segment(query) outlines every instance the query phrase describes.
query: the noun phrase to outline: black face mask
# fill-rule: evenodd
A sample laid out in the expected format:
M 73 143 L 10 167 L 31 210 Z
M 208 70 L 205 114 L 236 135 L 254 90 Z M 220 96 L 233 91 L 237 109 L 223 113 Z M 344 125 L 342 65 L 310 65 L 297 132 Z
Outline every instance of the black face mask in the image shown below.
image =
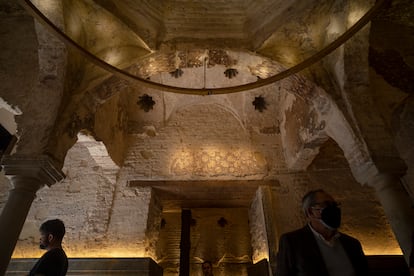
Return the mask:
M 338 206 L 334 205 L 330 205 L 322 209 L 321 216 L 321 221 L 324 225 L 326 227 L 331 230 L 335 230 L 340 227 L 341 221 L 341 210 Z

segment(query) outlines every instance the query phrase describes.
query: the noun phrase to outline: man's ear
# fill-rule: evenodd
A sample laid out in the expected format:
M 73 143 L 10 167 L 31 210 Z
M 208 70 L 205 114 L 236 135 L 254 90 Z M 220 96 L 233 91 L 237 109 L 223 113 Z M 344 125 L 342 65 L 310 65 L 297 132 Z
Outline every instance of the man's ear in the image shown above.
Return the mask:
M 48 234 L 47 238 L 50 244 L 50 241 L 51 243 L 54 238 L 53 234 Z

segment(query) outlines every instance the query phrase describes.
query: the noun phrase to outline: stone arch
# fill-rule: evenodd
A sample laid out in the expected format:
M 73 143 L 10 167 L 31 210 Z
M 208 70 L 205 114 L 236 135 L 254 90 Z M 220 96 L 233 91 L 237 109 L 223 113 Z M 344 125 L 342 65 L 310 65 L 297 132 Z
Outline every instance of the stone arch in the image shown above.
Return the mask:
M 218 96 L 210 97 L 206 98 L 197 96 L 192 96 L 192 100 L 188 101 L 178 101 L 169 112 L 168 116 L 166 119 L 167 124 L 174 116 L 174 114 L 178 112 L 187 108 L 191 108 L 192 106 L 213 105 L 218 107 L 224 110 L 233 116 L 234 118 L 240 125 L 244 129 L 246 129 L 245 121 L 241 114 L 241 110 L 238 110 L 234 107 L 233 102 L 227 95 L 220 95 Z M 182 97 L 188 97 L 190 96 L 185 96 L 179 95 Z M 222 103 L 226 101 L 226 104 Z
M 96 240 L 105 241 L 108 229 L 111 219 L 111 210 L 115 195 L 116 180 L 120 168 L 114 163 L 109 154 L 104 143 L 98 141 L 91 136 L 84 133 L 78 133 L 78 137 L 77 141 L 71 148 L 66 156 L 63 168 L 66 178 L 61 185 L 66 186 L 67 192 L 77 198 L 76 201 L 81 201 L 88 198 L 83 204 L 88 204 L 86 208 L 87 212 L 82 212 L 83 220 L 72 221 L 71 225 L 81 222 L 78 226 L 79 233 L 72 233 L 72 242 L 80 246 L 77 238 L 82 238 L 85 245 L 96 251 L 100 249 L 95 247 Z M 80 256 L 83 252 L 77 252 Z M 82 205 L 82 201 L 78 204 Z M 78 250 L 74 247 L 74 251 Z
M 353 129 L 345 116 L 330 96 L 321 88 L 311 83 L 303 78 L 298 77 L 299 82 L 295 83 L 288 88 L 283 108 L 284 112 L 283 120 L 281 125 L 282 139 L 287 152 L 288 152 L 287 161 L 289 167 L 296 170 L 305 170 L 319 152 L 319 148 L 329 137 L 333 139 L 343 151 L 355 178 L 360 184 L 366 184 L 368 179 L 377 172 L 366 145 L 362 138 Z M 301 110 L 301 113 L 296 113 L 295 119 L 289 120 L 289 116 L 295 116 L 294 112 Z M 293 144 L 290 139 L 296 139 Z M 301 87 L 300 91 L 296 88 Z
M 361 169 L 360 163 L 366 164 L 370 162 L 369 155 L 365 145 L 361 138 L 354 131 L 345 117 L 330 97 L 328 93 L 301 75 L 295 74 L 281 81 L 277 85 L 273 85 L 275 94 L 286 94 L 284 101 L 281 105 L 280 117 L 282 122 L 281 127 L 282 137 L 286 138 L 284 142 L 288 159 L 289 167 L 296 170 L 303 170 L 307 167 L 318 152 L 318 148 L 328 137 L 332 137 L 344 151 L 346 157 L 354 171 L 358 174 L 355 170 Z M 123 119 L 128 117 L 122 115 L 122 102 L 127 102 L 128 98 L 121 93 L 123 87 L 128 89 L 145 91 L 133 85 L 129 86 L 125 81 L 112 78 L 93 89 L 85 97 L 94 103 L 94 107 L 76 106 L 74 101 L 65 113 L 73 112 L 75 118 L 70 119 L 66 114 L 67 124 L 75 124 L 74 129 L 78 130 L 83 127 L 90 129 L 98 137 L 108 145 L 108 150 L 116 163 L 121 166 L 124 158 L 124 152 L 128 145 L 123 144 L 122 134 L 116 142 L 112 141 L 113 133 L 108 132 L 108 128 L 98 128 L 106 124 L 98 124 L 97 120 L 105 121 L 104 117 L 93 113 L 100 109 L 104 110 L 104 106 L 109 107 L 111 101 L 118 101 L 107 114 L 118 114 L 111 119 L 116 127 L 122 133 L 127 131 L 127 124 L 122 123 Z M 204 103 L 215 104 L 227 109 L 238 120 L 240 125 L 246 127 L 240 106 L 244 104 L 242 99 L 244 94 L 207 96 L 203 97 L 192 95 L 173 95 L 153 90 L 168 101 L 168 97 L 175 97 L 175 101 L 164 114 L 167 120 L 181 108 L 194 104 Z M 243 60 L 243 65 L 252 76 L 268 77 L 283 70 L 280 64 L 271 60 L 252 53 L 243 53 L 247 57 L 251 56 L 251 64 Z M 176 61 L 176 56 L 169 53 L 158 53 L 163 62 L 155 73 L 162 79 L 161 75 L 167 75 L 170 68 Z M 287 126 L 294 122 L 288 122 L 289 116 L 282 117 L 295 108 L 306 111 L 300 115 L 302 120 L 309 125 L 297 125 Z M 224 61 L 218 60 L 215 65 L 229 65 L 240 66 L 235 63 L 234 53 L 220 51 Z M 60 133 L 56 138 L 57 143 L 70 145 L 74 143 L 74 137 L 63 143 L 59 136 L 67 136 L 65 126 L 61 126 Z M 289 145 L 288 126 L 291 134 L 300 139 L 296 145 Z M 63 159 L 65 150 L 57 145 L 50 151 L 57 151 L 58 159 Z M 140 75 L 151 74 L 143 69 L 150 67 L 143 66 L 138 68 L 136 73 Z M 192 56 L 194 62 L 199 60 L 200 56 Z M 187 58 L 184 65 L 188 66 L 192 64 Z M 75 101 L 80 104 L 85 98 Z M 180 101 L 184 96 L 187 101 Z M 332 115 L 336 119 L 328 118 Z M 202 51 L 201 56 L 206 55 Z M 221 103 L 224 98 L 225 104 Z
M 343 114 L 336 105 L 332 101 L 332 106 L 326 114 L 325 118 L 326 126 L 325 132 L 330 137 L 335 140 L 335 141 L 343 151 L 344 155 L 348 162 L 351 170 L 356 180 L 363 185 L 368 183 L 368 180 L 377 173 L 375 166 L 371 158 L 365 142 L 355 132 Z
M 74 98 L 59 118 L 52 133 L 47 149 L 47 153 L 55 159 L 56 163 L 62 165 L 67 152 L 77 141 L 77 132 L 84 131 L 92 135 L 97 141 L 101 141 L 105 144 L 112 159 L 119 167 L 122 163 L 126 146 L 124 137 L 125 138 L 127 127 L 127 116 L 125 108 L 125 100 L 118 93 L 101 103 L 94 102 L 90 107 L 86 103 L 91 103 L 90 98 L 86 97 Z
M 43 221 L 57 217 L 63 220 L 67 226 L 64 244 L 66 252 L 72 257 L 91 257 L 105 254 L 101 248 L 97 246 L 97 240 L 105 245 L 107 232 L 111 216 L 111 209 L 114 198 L 116 179 L 119 168 L 109 157 L 104 144 L 85 134 L 78 133 L 78 141 L 68 150 L 62 171 L 66 174 L 66 178 L 53 186 L 45 186 L 39 190 L 29 212 L 14 254 L 15 257 L 31 258 L 38 257 L 37 243 L 38 239 L 38 228 Z

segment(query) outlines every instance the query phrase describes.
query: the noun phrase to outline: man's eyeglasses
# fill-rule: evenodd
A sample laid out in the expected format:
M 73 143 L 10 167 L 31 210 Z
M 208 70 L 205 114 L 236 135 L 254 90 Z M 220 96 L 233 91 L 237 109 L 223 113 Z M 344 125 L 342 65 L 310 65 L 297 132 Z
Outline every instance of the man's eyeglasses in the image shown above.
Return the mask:
M 326 201 L 322 202 L 317 202 L 311 205 L 311 208 L 317 210 L 321 210 L 329 206 L 332 207 L 340 207 L 341 204 L 339 202 L 333 201 Z

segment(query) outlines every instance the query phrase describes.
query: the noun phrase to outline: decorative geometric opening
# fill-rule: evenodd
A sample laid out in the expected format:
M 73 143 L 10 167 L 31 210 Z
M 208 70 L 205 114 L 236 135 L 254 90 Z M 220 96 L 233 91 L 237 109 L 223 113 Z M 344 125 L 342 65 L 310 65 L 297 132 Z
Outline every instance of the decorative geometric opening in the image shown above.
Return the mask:
M 153 101 L 152 97 L 146 94 L 143 94 L 145 95 L 139 97 L 139 99 L 137 103 L 140 107 L 142 109 L 146 112 L 149 112 L 149 110 L 153 109 L 154 104 L 155 106 L 155 101 Z
M 237 69 L 229 68 L 230 69 L 226 69 L 224 73 L 226 77 L 230 79 L 234 77 L 236 77 L 236 76 L 238 73 Z
M 223 217 L 221 217 L 217 222 L 220 227 L 224 227 L 228 224 L 227 220 Z
M 173 77 L 178 78 L 182 76 L 183 74 L 183 70 L 182 70 L 179 68 L 178 68 L 174 71 L 170 72 L 170 75 Z
M 258 110 L 259 112 L 263 112 L 264 109 L 265 111 L 267 104 L 264 98 L 265 97 L 260 96 L 259 97 L 255 97 L 255 100 L 251 103 L 255 106 L 255 110 Z

